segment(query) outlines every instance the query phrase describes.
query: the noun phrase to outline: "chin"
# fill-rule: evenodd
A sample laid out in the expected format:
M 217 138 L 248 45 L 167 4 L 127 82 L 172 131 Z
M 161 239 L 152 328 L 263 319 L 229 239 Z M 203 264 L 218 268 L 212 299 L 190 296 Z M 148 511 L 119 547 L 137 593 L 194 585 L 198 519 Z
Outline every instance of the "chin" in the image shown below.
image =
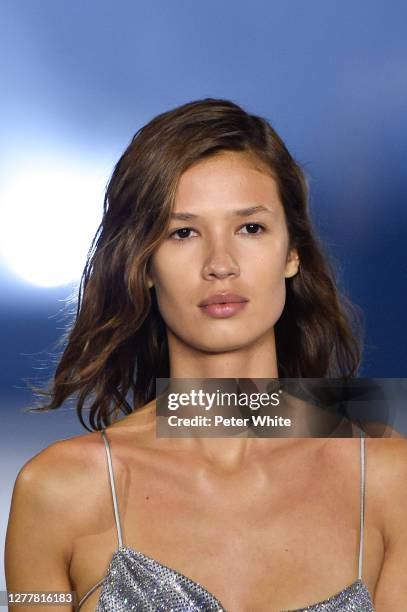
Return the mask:
M 215 340 L 211 340 L 207 342 L 198 342 L 193 344 L 197 349 L 207 353 L 224 353 L 236 351 L 245 349 L 252 345 L 256 338 L 242 339 L 237 339 L 236 335 L 232 338 L 228 339 L 219 337 Z

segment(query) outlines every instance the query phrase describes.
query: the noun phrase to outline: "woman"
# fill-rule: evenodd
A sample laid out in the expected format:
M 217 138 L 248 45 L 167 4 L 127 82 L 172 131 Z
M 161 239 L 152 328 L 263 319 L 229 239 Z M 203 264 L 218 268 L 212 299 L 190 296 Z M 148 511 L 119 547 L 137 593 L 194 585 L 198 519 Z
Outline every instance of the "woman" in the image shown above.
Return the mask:
M 138 132 L 116 166 L 107 190 L 103 220 L 83 275 L 77 316 L 55 376 L 48 409 L 56 408 L 75 393 L 79 418 L 85 427 L 84 410 L 88 408 L 91 433 L 51 445 L 28 462 L 19 473 L 15 486 L 7 537 L 6 567 L 8 590 L 77 591 L 81 612 L 136 610 L 192 610 L 267 611 L 284 609 L 390 611 L 407 609 L 405 508 L 407 503 L 407 452 L 404 440 L 321 438 L 160 438 L 155 436 L 155 379 L 164 376 L 172 379 L 338 377 L 348 380 L 357 374 L 361 349 L 349 319 L 350 305 L 338 296 L 332 269 L 315 237 L 308 216 L 306 183 L 302 171 L 270 124 L 225 100 L 208 99 L 190 103 L 158 116 Z M 232 306 L 219 305 L 230 297 Z M 204 305 L 211 297 L 217 306 Z

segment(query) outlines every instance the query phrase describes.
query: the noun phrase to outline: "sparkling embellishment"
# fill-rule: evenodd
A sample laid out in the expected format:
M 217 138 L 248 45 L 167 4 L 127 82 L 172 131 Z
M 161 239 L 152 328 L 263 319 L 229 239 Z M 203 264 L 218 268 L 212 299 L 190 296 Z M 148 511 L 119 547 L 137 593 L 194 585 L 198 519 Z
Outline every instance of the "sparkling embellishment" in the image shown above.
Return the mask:
M 224 609 L 218 600 L 198 583 L 193 581 L 182 574 L 135 550 L 122 546 L 114 553 L 106 576 L 95 612 L 127 612 L 130 608 L 140 612 L 203 612 L 223 612 Z
M 122 545 L 113 555 L 107 574 L 102 584 L 102 589 L 95 612 L 126 612 L 130 610 L 141 612 L 226 612 L 220 601 L 202 586 L 184 575 L 133 549 Z M 304 608 L 293 610 L 285 610 L 280 612 L 375 612 L 369 592 L 362 580 L 357 580 L 342 591 L 323 601 Z
M 323 601 L 304 608 L 293 610 L 285 610 L 281 612 L 375 612 L 370 594 L 367 588 L 362 580 L 358 579 L 353 583 L 340 592 Z

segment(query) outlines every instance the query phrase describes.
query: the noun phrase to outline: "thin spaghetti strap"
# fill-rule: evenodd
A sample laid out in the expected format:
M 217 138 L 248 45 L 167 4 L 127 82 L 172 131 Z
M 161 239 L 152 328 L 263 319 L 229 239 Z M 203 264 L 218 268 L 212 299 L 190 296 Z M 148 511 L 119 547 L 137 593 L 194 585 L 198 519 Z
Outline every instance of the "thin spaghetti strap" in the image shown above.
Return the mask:
M 360 446 L 360 527 L 359 550 L 358 577 L 359 580 L 362 580 L 363 549 L 364 547 L 364 521 L 365 499 L 365 432 L 361 429 Z
M 119 547 L 123 546 L 122 538 L 122 534 L 118 506 L 115 484 L 114 476 L 110 445 L 106 433 L 104 429 L 102 429 L 101 432 L 105 445 L 108 467 L 111 489 L 114 511 L 115 520 L 116 524 L 118 541 Z

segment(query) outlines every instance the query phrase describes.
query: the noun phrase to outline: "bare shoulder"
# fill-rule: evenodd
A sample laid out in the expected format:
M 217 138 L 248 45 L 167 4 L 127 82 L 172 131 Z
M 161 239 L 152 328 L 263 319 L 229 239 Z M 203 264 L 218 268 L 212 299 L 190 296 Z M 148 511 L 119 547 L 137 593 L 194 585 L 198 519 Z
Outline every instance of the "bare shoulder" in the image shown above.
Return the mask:
M 95 485 L 95 479 L 99 477 L 105 481 L 106 454 L 100 430 L 57 441 L 42 450 L 23 465 L 18 474 L 15 486 L 31 493 L 35 490 L 45 496 L 49 495 L 50 499 L 63 501 L 75 491 L 78 496 L 82 489 L 87 489 L 89 484 Z M 131 414 L 115 422 L 106 428 L 109 439 L 113 438 L 118 446 L 125 440 L 130 433 L 134 449 L 138 444 L 142 446 L 155 430 L 153 426 L 155 417 L 155 401 L 150 403 Z
M 405 477 L 407 473 L 407 439 L 403 437 L 389 437 L 387 438 L 366 438 L 365 444 L 366 446 L 366 458 L 371 463 L 372 471 L 374 466 L 375 477 L 379 479 L 383 476 L 387 476 L 389 484 L 399 482 L 400 476 Z M 405 485 L 407 488 L 407 481 Z
M 54 442 L 34 456 L 21 467 L 16 479 L 13 492 L 13 503 L 17 500 L 22 508 L 25 501 L 29 502 L 31 512 L 46 513 L 60 512 L 63 508 L 65 518 L 74 521 L 75 517 L 75 510 L 79 512 L 80 504 L 75 503 L 86 490 L 86 497 L 90 500 L 93 487 L 89 487 L 90 483 L 94 484 L 99 474 L 104 475 L 103 468 L 104 453 L 100 432 L 93 432 Z
M 366 471 L 367 485 L 374 494 L 377 504 L 381 508 L 383 519 L 383 533 L 386 546 L 390 545 L 393 540 L 400 537 L 402 532 L 405 532 L 407 499 L 407 439 L 399 437 L 400 438 L 366 438 Z
M 103 459 L 103 450 L 99 433 L 91 433 L 69 439 L 55 442 L 37 454 L 24 464 L 18 474 L 14 485 L 6 536 L 5 557 L 6 580 L 9 590 L 70 590 L 69 569 L 76 540 L 83 534 L 87 532 L 97 504 L 97 496 L 103 494 L 99 489 L 98 478 L 102 479 L 104 471 L 98 468 Z
M 50 503 L 71 500 L 74 492 L 76 497 L 86 490 L 88 498 L 91 491 L 95 489 L 96 479 L 106 482 L 106 454 L 105 449 L 100 431 L 95 431 L 54 442 L 27 461 L 20 470 L 16 479 L 15 488 L 24 489 L 29 494 L 35 491 L 45 499 L 48 495 Z M 110 440 L 114 439 L 116 446 L 125 446 L 126 440 L 130 435 L 133 449 L 146 444 L 155 432 L 155 400 L 105 428 Z M 89 484 L 93 485 L 89 492 Z
M 407 585 L 405 579 L 405 569 L 407 561 L 407 539 L 406 518 L 407 496 L 407 440 L 403 438 L 366 438 L 366 483 L 367 501 L 373 495 L 376 514 L 382 516 L 382 532 L 385 554 L 378 581 L 375 590 L 374 604 L 377 610 L 404 610 L 407 599 Z
M 98 459 L 100 444 L 100 432 L 93 432 L 66 439 L 56 441 L 35 455 L 25 463 L 19 472 L 17 479 L 20 482 L 24 482 L 26 486 L 35 485 L 41 485 L 45 478 L 48 483 L 53 480 L 62 484 L 57 488 L 61 490 L 67 478 L 71 478 L 86 471 Z M 62 470 L 64 478 L 60 478 Z

